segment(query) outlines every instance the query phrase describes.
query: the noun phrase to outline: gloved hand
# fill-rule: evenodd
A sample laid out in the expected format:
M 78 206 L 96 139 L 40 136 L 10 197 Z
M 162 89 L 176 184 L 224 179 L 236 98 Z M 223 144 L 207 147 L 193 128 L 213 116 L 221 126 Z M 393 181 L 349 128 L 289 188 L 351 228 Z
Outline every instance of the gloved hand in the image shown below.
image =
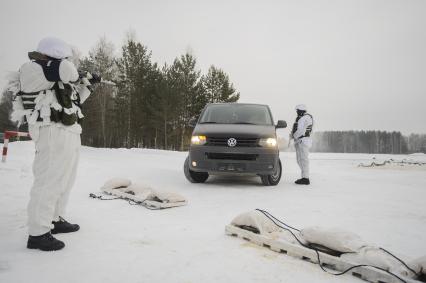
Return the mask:
M 100 83 L 102 80 L 101 76 L 97 74 L 91 74 L 91 78 L 89 78 L 89 82 L 92 84 Z
M 94 84 L 99 83 L 102 81 L 101 75 L 100 77 L 98 74 L 91 73 L 86 71 L 79 70 L 79 78 L 84 82 L 87 84 L 87 80 L 90 84 Z

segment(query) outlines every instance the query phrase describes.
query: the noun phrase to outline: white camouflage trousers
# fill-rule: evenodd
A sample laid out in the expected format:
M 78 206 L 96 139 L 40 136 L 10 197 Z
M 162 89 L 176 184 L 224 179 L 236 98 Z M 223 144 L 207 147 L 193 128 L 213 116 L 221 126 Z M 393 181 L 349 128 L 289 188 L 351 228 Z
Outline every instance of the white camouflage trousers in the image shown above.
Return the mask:
M 309 146 L 299 141 L 300 142 L 295 142 L 295 146 L 297 162 L 301 170 L 301 177 L 304 178 L 309 178 Z
M 44 234 L 48 232 L 53 228 L 52 221 L 58 221 L 60 216 L 64 216 L 67 203 L 70 191 L 73 186 L 75 181 L 79 156 L 79 150 L 81 143 L 80 134 L 69 131 L 62 127 L 54 125 L 42 126 L 39 131 L 39 135 L 35 142 L 36 153 L 33 165 L 34 182 L 30 194 L 30 200 L 28 206 L 28 228 L 30 236 L 36 236 Z

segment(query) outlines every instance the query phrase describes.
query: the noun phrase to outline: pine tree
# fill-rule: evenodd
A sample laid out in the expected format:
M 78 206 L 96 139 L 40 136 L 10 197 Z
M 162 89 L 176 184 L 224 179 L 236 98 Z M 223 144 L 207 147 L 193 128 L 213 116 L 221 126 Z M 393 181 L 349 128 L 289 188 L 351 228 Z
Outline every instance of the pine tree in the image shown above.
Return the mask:
M 190 133 L 188 130 L 188 123 L 190 119 L 200 113 L 206 102 L 202 92 L 202 86 L 200 80 L 200 71 L 196 69 L 196 60 L 194 56 L 188 53 L 178 58 L 176 58 L 170 68 L 168 76 L 170 85 L 173 92 L 177 93 L 178 99 L 177 106 L 179 110 L 178 122 L 179 126 L 180 134 L 179 148 L 182 152 L 185 148 L 185 145 L 189 144 L 189 137 Z
M 112 143 L 115 127 L 113 125 L 114 117 L 113 113 L 114 109 L 114 97 L 116 90 L 114 86 L 101 84 L 95 86 L 94 91 L 84 105 L 85 111 L 87 115 L 83 121 L 83 130 L 82 140 L 84 144 L 88 143 L 94 146 L 110 147 Z M 81 69 L 95 73 L 107 80 L 116 80 L 118 76 L 118 71 L 115 62 L 114 51 L 114 47 L 112 43 L 107 41 L 106 37 L 102 37 L 95 46 L 89 53 L 89 57 L 85 58 L 81 61 Z
M 138 42 L 136 42 L 130 38 L 122 48 L 122 56 L 117 63 L 120 72 L 119 97 L 118 101 L 123 104 L 119 108 L 120 110 L 124 110 L 122 106 L 125 106 L 126 120 L 126 130 L 125 134 L 127 147 L 143 147 L 144 120 L 146 119 L 146 113 L 144 110 L 144 105 L 149 77 L 153 67 L 151 61 L 151 53 L 147 47 Z
M 228 102 L 235 102 L 239 100 L 240 95 L 235 89 L 232 83 L 230 83 L 229 76 L 222 70 L 212 65 L 209 69 L 207 75 L 201 77 L 201 81 L 203 88 L 203 92 L 206 99 L 207 103 Z

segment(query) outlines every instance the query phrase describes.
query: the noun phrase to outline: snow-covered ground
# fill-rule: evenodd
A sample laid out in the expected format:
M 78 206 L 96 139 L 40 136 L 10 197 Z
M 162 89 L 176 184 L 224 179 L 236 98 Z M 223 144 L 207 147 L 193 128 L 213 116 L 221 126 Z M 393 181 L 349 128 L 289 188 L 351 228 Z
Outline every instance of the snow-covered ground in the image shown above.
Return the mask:
M 426 166 L 358 168 L 358 163 L 371 161 L 372 155 L 360 154 L 311 154 L 311 186 L 298 187 L 292 182 L 299 176 L 294 153 L 282 153 L 281 157 L 285 171 L 278 187 L 262 187 L 258 178 L 213 178 L 205 184 L 191 184 L 185 179 L 182 168 L 186 153 L 136 149 L 106 149 L 82 148 L 79 175 L 70 200 L 67 219 L 81 225 L 80 232 L 56 236 L 67 244 L 64 250 L 52 253 L 26 249 L 26 206 L 32 181 L 31 165 L 34 152 L 32 142 L 15 142 L 10 144 L 8 162 L 0 165 L 0 282 L 363 282 L 348 275 L 336 277 L 323 273 L 318 266 L 292 258 L 226 235 L 223 228 L 239 213 L 262 207 L 293 226 L 302 227 L 310 225 L 337 226 L 357 233 L 363 238 L 395 252 L 405 254 L 413 258 L 426 255 Z M 120 200 L 102 201 L 89 198 L 91 192 L 98 193 L 101 185 L 110 177 L 124 177 L 162 189 L 179 192 L 190 200 L 187 206 L 167 210 L 153 211 Z M 426 162 L 425 155 L 399 156 L 376 155 L 377 160 L 406 158 Z

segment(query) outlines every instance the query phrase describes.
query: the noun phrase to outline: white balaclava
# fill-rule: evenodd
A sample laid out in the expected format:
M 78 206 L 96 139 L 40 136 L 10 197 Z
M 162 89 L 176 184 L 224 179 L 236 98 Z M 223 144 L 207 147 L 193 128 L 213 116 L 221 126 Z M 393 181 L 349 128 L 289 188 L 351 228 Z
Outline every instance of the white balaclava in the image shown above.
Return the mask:
M 307 109 L 306 105 L 302 104 L 300 104 L 296 106 L 295 109 L 295 110 L 306 111 L 307 111 Z
M 298 118 L 299 117 L 303 116 L 306 112 L 307 110 L 306 105 L 302 104 L 300 104 L 295 107 L 297 114 Z
M 58 38 L 52 37 L 46 37 L 40 41 L 37 47 L 37 52 L 41 53 L 50 57 L 58 59 L 62 59 L 73 56 L 72 47 L 62 40 Z

